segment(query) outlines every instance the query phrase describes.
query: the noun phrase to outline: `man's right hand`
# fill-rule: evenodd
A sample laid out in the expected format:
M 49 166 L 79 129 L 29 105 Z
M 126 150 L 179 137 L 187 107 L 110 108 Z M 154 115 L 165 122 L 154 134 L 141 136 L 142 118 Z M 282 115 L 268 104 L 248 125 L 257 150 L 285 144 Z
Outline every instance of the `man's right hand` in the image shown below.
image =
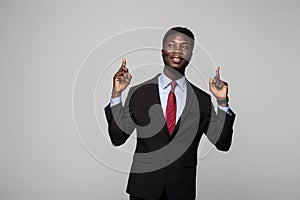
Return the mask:
M 127 59 L 123 58 L 121 67 L 120 68 L 114 76 L 113 79 L 113 83 L 112 98 L 116 98 L 120 96 L 121 96 L 121 94 L 126 88 L 129 84 L 131 80 L 132 77 L 130 73 L 129 72 L 128 68 L 126 68 L 126 60 Z

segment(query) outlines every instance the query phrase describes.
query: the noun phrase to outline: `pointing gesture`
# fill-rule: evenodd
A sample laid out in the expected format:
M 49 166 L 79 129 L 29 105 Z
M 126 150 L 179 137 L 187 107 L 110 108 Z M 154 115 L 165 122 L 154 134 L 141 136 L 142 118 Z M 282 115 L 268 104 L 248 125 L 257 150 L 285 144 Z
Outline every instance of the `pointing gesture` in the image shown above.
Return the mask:
M 132 77 L 128 69 L 127 67 L 126 69 L 126 60 L 127 59 L 123 58 L 121 67 L 119 69 L 115 75 L 114 75 L 113 79 L 113 83 L 112 98 L 115 98 L 121 96 L 121 94 L 126 88 L 129 84 L 131 80 Z
M 216 69 L 216 75 L 213 79 L 211 78 L 210 77 L 209 84 L 209 88 L 213 95 L 217 98 L 219 105 L 224 106 L 228 105 L 227 104 L 228 85 L 226 82 L 221 80 L 220 77 L 220 67 L 219 65 Z

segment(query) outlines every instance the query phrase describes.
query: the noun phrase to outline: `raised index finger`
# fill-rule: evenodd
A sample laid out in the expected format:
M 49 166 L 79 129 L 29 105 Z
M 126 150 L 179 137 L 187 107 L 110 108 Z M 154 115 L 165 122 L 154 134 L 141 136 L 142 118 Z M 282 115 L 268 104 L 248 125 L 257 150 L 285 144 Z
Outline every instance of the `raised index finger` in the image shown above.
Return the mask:
M 220 71 L 220 66 L 218 66 L 216 70 L 216 78 L 220 78 L 220 76 L 219 69 Z
M 122 72 L 123 71 L 127 72 L 128 70 L 126 67 L 126 59 L 124 58 L 123 57 L 121 66 L 118 71 L 118 72 Z
M 127 59 L 123 58 L 121 67 L 126 67 L 126 60 Z

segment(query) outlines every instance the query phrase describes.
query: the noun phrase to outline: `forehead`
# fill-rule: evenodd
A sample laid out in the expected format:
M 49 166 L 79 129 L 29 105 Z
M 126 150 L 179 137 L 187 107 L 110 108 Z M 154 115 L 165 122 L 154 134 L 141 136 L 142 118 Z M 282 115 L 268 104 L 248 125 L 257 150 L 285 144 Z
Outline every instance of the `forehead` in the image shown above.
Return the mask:
M 191 44 L 192 42 L 191 40 L 193 39 L 189 37 L 184 34 L 180 33 L 174 33 L 170 35 L 166 38 L 166 42 L 170 42 L 183 43 Z

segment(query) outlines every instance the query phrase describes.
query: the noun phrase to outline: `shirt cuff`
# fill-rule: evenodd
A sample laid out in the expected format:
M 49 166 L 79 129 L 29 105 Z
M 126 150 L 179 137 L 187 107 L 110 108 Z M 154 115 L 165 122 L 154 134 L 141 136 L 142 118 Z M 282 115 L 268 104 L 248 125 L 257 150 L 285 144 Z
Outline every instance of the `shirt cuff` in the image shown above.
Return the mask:
M 218 105 L 218 108 L 226 112 L 227 114 L 229 112 L 230 106 L 228 105 L 227 107 L 221 106 Z
M 121 96 L 114 98 L 110 98 L 110 107 L 114 106 L 120 103 L 121 103 Z

